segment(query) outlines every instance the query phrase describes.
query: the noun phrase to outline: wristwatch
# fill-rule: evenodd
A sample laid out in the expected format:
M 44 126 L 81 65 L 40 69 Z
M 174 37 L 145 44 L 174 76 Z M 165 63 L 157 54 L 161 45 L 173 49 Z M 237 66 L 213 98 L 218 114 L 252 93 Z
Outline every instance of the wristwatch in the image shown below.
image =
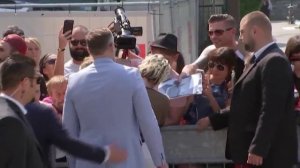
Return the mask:
M 62 48 L 58 48 L 58 52 L 64 52 L 65 50 L 65 48 L 60 49 Z

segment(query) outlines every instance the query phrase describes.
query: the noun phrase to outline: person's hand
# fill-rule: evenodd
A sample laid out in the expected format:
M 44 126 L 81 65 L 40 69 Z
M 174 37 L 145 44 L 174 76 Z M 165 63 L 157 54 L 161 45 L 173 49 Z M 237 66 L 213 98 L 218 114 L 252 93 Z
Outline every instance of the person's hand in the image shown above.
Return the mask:
M 203 86 L 203 94 L 208 97 L 213 97 L 213 95 L 210 83 L 210 74 L 206 74 L 203 79 L 203 84 L 202 82 Z
M 209 117 L 206 117 L 199 119 L 196 124 L 196 126 L 198 131 L 202 131 L 208 127 L 210 126 L 210 122 Z
M 253 165 L 258 166 L 262 165 L 263 161 L 263 157 L 250 153 L 248 155 L 247 164 L 249 164 Z
M 179 76 L 178 80 L 180 81 L 187 76 L 189 76 L 195 73 L 196 73 L 197 67 L 197 65 L 195 64 L 188 64 L 187 66 L 186 64 L 182 70 L 181 74 Z
M 59 47 L 60 49 L 64 49 L 68 43 L 69 40 L 71 40 L 72 34 L 71 35 L 71 30 L 67 31 L 68 32 L 63 33 L 63 29 L 62 27 L 59 33 L 59 38 L 58 36 L 59 40 Z
M 122 149 L 123 148 L 118 147 L 115 145 L 111 145 L 109 146 L 110 152 L 110 156 L 108 160 L 108 162 L 113 163 L 118 163 L 122 162 L 126 160 L 128 155 L 126 150 Z

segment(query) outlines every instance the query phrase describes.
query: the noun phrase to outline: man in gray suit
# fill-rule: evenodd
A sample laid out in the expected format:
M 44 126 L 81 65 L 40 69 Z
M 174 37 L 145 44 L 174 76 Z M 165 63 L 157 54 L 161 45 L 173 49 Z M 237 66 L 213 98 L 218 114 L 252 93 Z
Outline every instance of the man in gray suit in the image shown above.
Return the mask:
M 141 146 L 142 142 L 140 132 L 142 133 L 151 154 L 154 164 L 158 167 L 167 167 L 161 136 L 157 121 L 153 111 L 142 79 L 140 74 L 136 68 L 128 67 L 114 62 L 114 53 L 115 48 L 112 34 L 108 28 L 93 30 L 87 36 L 87 44 L 90 55 L 94 58 L 94 63 L 82 70 L 70 76 L 66 94 L 63 119 L 63 123 L 71 135 L 91 144 L 106 145 L 113 143 L 126 149 L 128 153 L 128 160 L 120 164 L 105 163 L 101 165 L 71 157 L 68 157 L 71 168 L 78 168 L 82 167 L 95 168 L 105 167 L 116 168 L 141 168 L 145 167 L 144 159 Z

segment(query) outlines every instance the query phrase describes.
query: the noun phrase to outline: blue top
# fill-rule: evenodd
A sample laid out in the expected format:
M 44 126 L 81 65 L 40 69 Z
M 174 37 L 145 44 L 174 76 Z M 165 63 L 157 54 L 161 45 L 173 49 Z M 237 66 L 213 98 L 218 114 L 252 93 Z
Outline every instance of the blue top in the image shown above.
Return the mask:
M 185 115 L 184 116 L 185 121 L 186 119 L 187 124 L 196 124 L 197 121 L 202 118 L 208 116 L 213 113 L 213 109 L 212 109 L 206 96 L 202 95 L 196 95 L 195 94 L 193 103 L 190 105 Z M 229 94 L 226 87 L 226 83 L 224 81 L 221 85 L 213 84 L 211 84 L 212 91 L 213 95 L 221 109 L 224 108 L 225 108 L 226 104 L 227 99 L 228 101 Z

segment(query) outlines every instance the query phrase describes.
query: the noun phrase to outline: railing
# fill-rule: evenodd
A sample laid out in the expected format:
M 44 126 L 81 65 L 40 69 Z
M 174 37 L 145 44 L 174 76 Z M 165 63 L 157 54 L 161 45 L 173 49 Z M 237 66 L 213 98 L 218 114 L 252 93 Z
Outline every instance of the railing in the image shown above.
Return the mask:
M 34 8 L 43 8 L 62 7 L 70 8 L 73 7 L 94 7 L 113 6 L 158 6 L 162 3 L 163 4 L 169 4 L 170 2 L 174 4 L 178 4 L 179 3 L 184 2 L 184 0 L 171 0 L 173 1 L 166 0 L 162 0 L 160 1 L 146 1 L 126 2 L 108 2 L 88 3 L 34 3 L 6 4 L 0 4 L 0 8 L 27 8 L 25 7 Z
M 218 131 L 214 131 L 210 129 L 200 132 L 196 130 L 196 126 L 170 126 L 168 127 L 162 127 L 161 131 L 163 139 L 166 156 L 167 162 L 172 164 L 193 163 L 226 163 L 231 162 L 225 158 L 226 129 Z

